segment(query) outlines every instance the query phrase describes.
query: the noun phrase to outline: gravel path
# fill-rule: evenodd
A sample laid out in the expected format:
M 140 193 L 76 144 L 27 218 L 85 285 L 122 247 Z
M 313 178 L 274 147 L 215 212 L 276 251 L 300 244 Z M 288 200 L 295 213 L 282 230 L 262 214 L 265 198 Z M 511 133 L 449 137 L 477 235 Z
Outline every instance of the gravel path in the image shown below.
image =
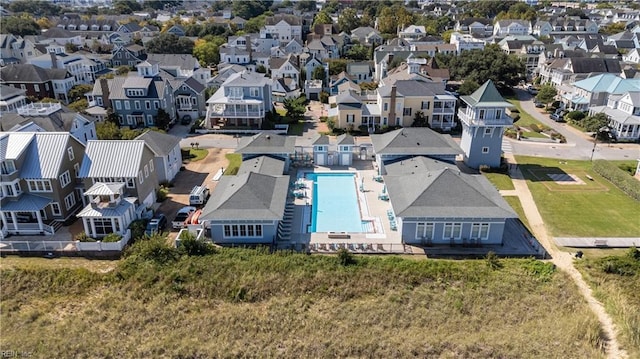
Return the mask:
M 613 359 L 628 358 L 626 351 L 621 348 L 617 340 L 617 331 L 611 317 L 606 311 L 602 303 L 595 299 L 591 289 L 587 284 L 580 273 L 573 265 L 573 258 L 570 253 L 558 250 L 551 242 L 541 216 L 521 171 L 516 166 L 516 169 L 509 171 L 517 194 L 519 198 L 532 231 L 537 239 L 544 247 L 552 258 L 551 261 L 559 268 L 567 273 L 577 285 L 580 292 L 587 302 L 592 311 L 595 313 L 600 323 L 605 336 L 604 340 L 607 357 Z M 511 155 L 505 155 L 510 164 L 516 164 L 515 158 Z

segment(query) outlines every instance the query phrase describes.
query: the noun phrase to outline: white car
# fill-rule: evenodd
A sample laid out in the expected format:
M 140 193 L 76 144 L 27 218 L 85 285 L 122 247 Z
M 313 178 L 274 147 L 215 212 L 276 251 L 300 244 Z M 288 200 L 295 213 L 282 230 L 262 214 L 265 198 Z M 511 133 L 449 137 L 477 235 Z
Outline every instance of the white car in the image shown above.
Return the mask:
M 172 222 L 172 228 L 175 229 L 180 229 L 184 227 L 185 223 L 190 216 L 196 211 L 196 208 L 192 206 L 186 206 L 178 210 L 178 211 L 173 221 Z

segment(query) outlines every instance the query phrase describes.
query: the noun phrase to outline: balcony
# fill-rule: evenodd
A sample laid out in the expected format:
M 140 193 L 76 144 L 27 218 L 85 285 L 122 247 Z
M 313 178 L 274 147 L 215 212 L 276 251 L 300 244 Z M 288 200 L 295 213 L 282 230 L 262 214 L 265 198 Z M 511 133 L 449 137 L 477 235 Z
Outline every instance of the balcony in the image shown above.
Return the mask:
M 491 118 L 479 119 L 475 118 L 466 114 L 466 108 L 458 109 L 458 118 L 463 122 L 470 125 L 479 126 L 509 126 L 513 124 L 513 119 L 505 114 L 503 113 L 500 118 Z
M 61 110 L 61 103 L 32 103 L 25 106 L 18 108 L 17 111 L 19 115 L 28 116 L 48 116 L 53 113 L 57 111 Z
M 222 105 L 215 105 L 212 107 L 210 107 L 208 112 L 210 118 L 216 117 L 235 118 L 262 118 L 265 114 L 265 110 L 261 109 L 257 111 L 253 110 L 251 111 L 245 106 L 239 106 L 225 107 Z

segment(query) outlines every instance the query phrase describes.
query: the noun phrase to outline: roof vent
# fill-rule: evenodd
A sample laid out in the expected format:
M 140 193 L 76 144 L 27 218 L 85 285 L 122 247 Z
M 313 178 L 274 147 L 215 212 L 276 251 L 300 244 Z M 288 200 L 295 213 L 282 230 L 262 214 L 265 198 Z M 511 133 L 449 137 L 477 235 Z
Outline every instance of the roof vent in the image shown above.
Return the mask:
M 269 139 L 272 137 L 270 135 L 266 135 L 266 139 L 270 140 Z
M 420 144 L 421 143 L 417 142 L 417 145 L 420 146 Z

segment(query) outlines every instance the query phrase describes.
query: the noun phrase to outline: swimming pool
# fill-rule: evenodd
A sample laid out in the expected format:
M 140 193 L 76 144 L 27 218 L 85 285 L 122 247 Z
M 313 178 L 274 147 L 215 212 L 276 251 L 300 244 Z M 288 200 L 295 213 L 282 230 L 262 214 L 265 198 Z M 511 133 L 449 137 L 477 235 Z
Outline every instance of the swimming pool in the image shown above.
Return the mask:
M 364 232 L 359 206 L 354 173 L 311 173 L 306 176 L 313 181 L 312 221 L 311 222 L 310 232 L 354 232 L 359 233 Z

